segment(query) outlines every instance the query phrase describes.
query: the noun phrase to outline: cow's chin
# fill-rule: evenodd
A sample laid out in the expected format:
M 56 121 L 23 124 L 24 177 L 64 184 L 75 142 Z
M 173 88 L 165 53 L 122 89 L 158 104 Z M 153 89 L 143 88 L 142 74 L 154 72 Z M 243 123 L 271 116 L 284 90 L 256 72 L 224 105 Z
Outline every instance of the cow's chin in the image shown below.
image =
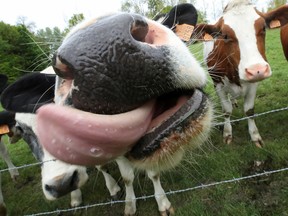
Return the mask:
M 115 115 L 102 115 L 86 112 L 72 108 L 63 106 L 50 104 L 42 107 L 38 110 L 37 119 L 37 131 L 40 143 L 54 156 L 63 161 L 74 164 L 85 165 L 95 165 L 103 164 L 115 159 L 120 156 L 126 155 L 129 159 L 135 161 L 138 167 L 145 169 L 150 167 L 154 169 L 158 167 L 162 170 L 170 167 L 175 164 L 180 159 L 185 148 L 190 146 L 195 147 L 202 143 L 206 138 L 209 131 L 212 115 L 211 107 L 204 93 L 198 90 L 186 92 L 174 92 L 148 102 L 136 109 L 128 112 Z
M 208 100 L 207 96 L 200 90 L 195 90 L 192 92 L 187 92 L 183 95 L 178 92 L 176 93 L 168 94 L 158 99 L 153 119 L 150 124 L 149 129 L 140 139 L 127 154 L 127 156 L 137 168 L 146 170 L 147 169 L 161 171 L 172 168 L 179 163 L 185 151 L 199 147 L 208 137 L 210 131 L 212 119 L 212 107 Z

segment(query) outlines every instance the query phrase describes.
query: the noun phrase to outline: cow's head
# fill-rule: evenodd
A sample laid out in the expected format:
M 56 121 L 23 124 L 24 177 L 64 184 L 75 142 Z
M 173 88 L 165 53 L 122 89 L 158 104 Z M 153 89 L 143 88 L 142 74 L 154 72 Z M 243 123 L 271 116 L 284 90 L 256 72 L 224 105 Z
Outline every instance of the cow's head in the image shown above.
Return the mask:
M 169 29 L 158 23 L 135 14 L 121 13 L 107 16 L 81 24 L 66 37 L 54 57 L 53 67 L 57 75 L 55 87 L 55 104 L 51 104 L 40 107 L 37 112 L 37 133 L 40 143 L 55 157 L 72 164 L 88 165 L 103 164 L 123 155 L 138 163 L 139 167 L 155 169 L 164 169 L 177 164 L 186 148 L 199 146 L 206 138 L 211 125 L 212 115 L 212 109 L 207 97 L 200 89 L 205 85 L 206 75 L 202 68 L 179 38 Z M 44 94 L 40 94 L 41 101 L 49 101 Z M 11 94 L 5 105 L 11 104 Z M 35 82 L 33 88 L 37 88 Z
M 265 42 L 266 28 L 273 28 L 285 25 L 288 21 L 288 4 L 272 11 L 265 13 L 258 12 L 247 0 L 233 0 L 225 7 L 223 16 L 213 25 L 202 24 L 198 25 L 194 35 L 198 37 L 203 36 L 211 35 L 218 40 L 216 40 L 212 49 L 206 59 L 208 66 L 213 74 L 216 75 L 212 78 L 215 80 L 219 79 L 219 75 L 223 76 L 223 72 L 232 81 L 235 83 L 239 83 L 239 79 L 250 82 L 254 82 L 262 80 L 271 76 L 271 69 L 267 61 L 265 53 Z
M 51 75 L 38 73 L 33 73 L 23 77 L 8 87 L 4 92 L 1 99 L 4 106 L 17 113 L 1 112 L 1 122 L 8 117 L 13 120 L 14 124 L 11 128 L 14 133 L 11 139 L 13 143 L 20 138 L 23 138 L 30 148 L 33 154 L 38 161 L 43 162 L 41 166 L 42 187 L 45 197 L 50 200 L 53 200 L 81 187 L 87 180 L 88 176 L 86 172 L 86 168 L 82 166 L 72 165 L 56 159 L 39 144 L 36 134 L 36 117 L 35 112 L 42 104 L 50 103 L 54 96 L 55 74 Z M 49 67 L 48 70 L 53 71 L 52 67 Z M 5 113 L 6 118 L 3 117 Z

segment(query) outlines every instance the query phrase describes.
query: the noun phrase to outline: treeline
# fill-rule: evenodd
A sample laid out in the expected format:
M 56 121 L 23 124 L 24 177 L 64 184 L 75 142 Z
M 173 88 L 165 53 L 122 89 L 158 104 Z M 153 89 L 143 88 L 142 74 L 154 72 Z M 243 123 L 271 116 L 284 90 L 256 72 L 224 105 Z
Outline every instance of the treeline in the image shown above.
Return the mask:
M 58 27 L 41 29 L 35 32 L 31 31 L 29 27 L 25 25 L 25 23 L 14 25 L 7 24 L 3 22 L 0 22 L 0 74 L 5 74 L 8 78 L 9 84 L 25 74 L 29 72 L 41 71 L 51 64 L 52 56 L 54 52 L 58 47 L 65 36 L 69 30 L 71 28 L 84 19 L 83 14 L 75 14 L 68 22 L 68 27 L 62 31 Z
M 38 40 L 35 35 L 34 35 L 23 25 L 13 26 L 0 21 L 0 73 L 8 75 L 9 81 L 12 81 L 16 79 L 27 71 L 31 71 L 36 67 L 35 63 L 43 54 L 43 52 L 48 52 L 44 48 L 41 51 L 34 42 Z M 39 70 L 46 66 L 39 65 Z
M 9 83 L 14 81 L 26 73 L 36 71 L 40 71 L 47 67 L 51 62 L 51 58 L 53 51 L 57 49 L 65 33 L 60 31 L 58 27 L 53 29 L 48 28 L 40 30 L 35 33 L 31 32 L 25 25 L 17 25 L 15 26 L 0 22 L 0 74 L 5 74 L 8 78 Z

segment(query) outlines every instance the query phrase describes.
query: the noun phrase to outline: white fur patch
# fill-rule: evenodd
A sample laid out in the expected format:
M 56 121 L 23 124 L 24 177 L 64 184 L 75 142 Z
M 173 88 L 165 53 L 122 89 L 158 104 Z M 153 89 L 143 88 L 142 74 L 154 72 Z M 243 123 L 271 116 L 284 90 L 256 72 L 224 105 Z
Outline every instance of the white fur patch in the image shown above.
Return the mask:
M 245 80 L 245 69 L 250 67 L 253 65 L 258 64 L 269 65 L 263 58 L 258 49 L 255 28 L 255 21 L 261 17 L 257 13 L 252 5 L 238 5 L 232 8 L 223 15 L 224 23 L 233 29 L 238 40 L 240 52 L 240 62 L 238 68 L 239 72 L 239 76 L 241 80 Z

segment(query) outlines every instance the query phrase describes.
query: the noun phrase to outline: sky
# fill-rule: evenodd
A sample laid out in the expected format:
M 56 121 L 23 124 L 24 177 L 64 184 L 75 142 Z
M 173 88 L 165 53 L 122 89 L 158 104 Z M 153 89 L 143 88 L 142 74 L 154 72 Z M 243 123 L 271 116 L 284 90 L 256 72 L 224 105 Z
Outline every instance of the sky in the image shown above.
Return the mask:
M 27 22 L 33 22 L 36 24 L 36 28 L 40 29 L 48 27 L 52 28 L 56 26 L 63 30 L 64 28 L 68 26 L 68 21 L 74 14 L 78 14 L 83 13 L 85 18 L 89 19 L 90 18 L 95 17 L 112 12 L 120 11 L 121 5 L 121 0 L 48 0 L 6 0 L 5 3 L 3 1 L 0 8 L 0 20 L 8 24 L 16 25 L 19 16 L 26 17 Z
M 48 0 L 7 0 L 0 6 L 0 21 L 13 25 L 16 25 L 17 21 L 19 17 L 26 17 L 26 23 L 33 22 L 36 24 L 36 29 L 43 29 L 47 27 L 52 28 L 56 26 L 62 30 L 68 26 L 68 21 L 74 14 L 78 14 L 82 13 L 86 19 L 93 18 L 101 15 L 106 14 L 111 12 L 120 11 L 121 5 L 122 0 Z M 267 0 L 257 0 L 257 6 L 264 7 Z M 202 0 L 198 1 L 201 5 Z

